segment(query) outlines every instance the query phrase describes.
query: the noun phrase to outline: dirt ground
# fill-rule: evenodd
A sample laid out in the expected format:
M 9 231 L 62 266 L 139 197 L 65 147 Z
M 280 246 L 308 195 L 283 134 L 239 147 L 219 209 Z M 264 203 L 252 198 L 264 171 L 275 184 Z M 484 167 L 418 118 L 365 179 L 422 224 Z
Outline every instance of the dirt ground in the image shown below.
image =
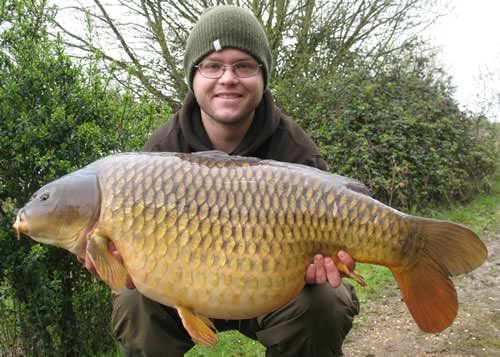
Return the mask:
M 395 284 L 387 289 L 382 296 L 366 302 L 362 305 L 362 312 L 344 345 L 344 352 L 346 356 L 366 357 L 407 356 L 500 356 L 500 232 L 490 232 L 485 242 L 488 248 L 489 255 L 487 260 L 482 266 L 471 273 L 454 280 L 458 293 L 459 307 L 458 316 L 451 327 L 436 335 L 425 334 L 418 329 L 405 305 L 401 300 L 398 289 Z

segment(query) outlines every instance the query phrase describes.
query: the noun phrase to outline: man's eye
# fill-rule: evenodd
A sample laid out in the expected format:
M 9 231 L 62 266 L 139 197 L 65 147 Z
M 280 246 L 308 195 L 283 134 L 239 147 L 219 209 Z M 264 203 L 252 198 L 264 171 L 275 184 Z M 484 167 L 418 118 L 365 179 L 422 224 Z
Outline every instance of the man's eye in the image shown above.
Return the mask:
M 251 69 L 255 68 L 255 65 L 249 62 L 239 62 L 235 64 L 234 63 L 235 68 L 240 69 Z
M 204 65 L 203 63 L 203 68 L 207 70 L 214 71 L 221 70 L 219 69 L 223 66 L 221 64 L 217 63 L 205 63 Z

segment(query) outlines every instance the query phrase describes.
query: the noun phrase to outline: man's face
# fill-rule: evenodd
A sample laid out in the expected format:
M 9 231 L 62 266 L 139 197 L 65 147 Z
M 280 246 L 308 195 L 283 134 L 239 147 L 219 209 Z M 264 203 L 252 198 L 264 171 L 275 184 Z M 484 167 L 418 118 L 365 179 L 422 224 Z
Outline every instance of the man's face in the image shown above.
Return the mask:
M 224 126 L 233 125 L 238 125 L 249 122 L 253 119 L 255 109 L 260 102 L 262 98 L 264 87 L 263 75 L 261 69 L 254 77 L 242 78 L 237 77 L 231 68 L 227 68 L 221 77 L 217 79 L 206 78 L 196 70 L 193 79 L 193 91 L 201 110 L 202 117 L 204 121 L 208 120 Z M 238 49 L 225 49 L 218 52 L 214 52 L 210 54 L 201 61 L 203 63 L 208 61 L 217 62 L 224 64 L 232 64 L 242 61 L 250 61 L 257 63 L 255 59 L 250 55 Z

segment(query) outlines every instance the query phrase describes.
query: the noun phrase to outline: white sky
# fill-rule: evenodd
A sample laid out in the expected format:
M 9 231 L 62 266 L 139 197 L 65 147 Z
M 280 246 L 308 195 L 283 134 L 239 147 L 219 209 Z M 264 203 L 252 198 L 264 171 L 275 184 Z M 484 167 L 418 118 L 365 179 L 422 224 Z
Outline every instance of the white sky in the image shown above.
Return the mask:
M 457 87 L 455 98 L 462 104 L 462 109 L 467 109 L 477 112 L 485 108 L 490 119 L 500 122 L 500 0 L 449 0 L 450 10 L 448 14 L 439 19 L 437 23 L 427 30 L 427 34 L 431 37 L 431 41 L 441 49 L 440 58 L 448 74 L 453 77 L 453 82 Z M 485 99 L 490 99 L 490 106 L 486 108 L 484 103 Z

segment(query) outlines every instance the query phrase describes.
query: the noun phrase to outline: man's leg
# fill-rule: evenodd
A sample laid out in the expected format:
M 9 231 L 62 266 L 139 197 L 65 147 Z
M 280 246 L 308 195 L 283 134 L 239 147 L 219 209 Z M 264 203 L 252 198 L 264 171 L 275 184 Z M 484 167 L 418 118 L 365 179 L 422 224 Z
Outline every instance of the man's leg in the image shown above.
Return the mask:
M 309 285 L 292 301 L 278 310 L 267 315 L 254 319 L 235 321 L 213 320 L 219 331 L 235 329 L 252 338 L 258 338 L 267 348 L 267 356 L 340 356 L 342 343 L 352 326 L 352 320 L 359 310 L 359 304 L 353 288 L 347 283 L 335 289 L 326 284 L 322 285 Z M 181 356 L 193 346 L 191 339 L 183 327 L 176 310 L 162 305 L 145 298 L 135 290 L 130 290 L 114 297 L 113 302 L 112 324 L 113 332 L 126 351 L 126 356 L 163 356 L 166 352 L 170 356 Z
M 257 322 L 260 330 L 256 332 L 257 337 L 267 348 L 267 356 L 306 356 L 311 357 L 342 356 L 342 342 L 352 327 L 352 320 L 359 311 L 359 302 L 351 285 L 344 283 L 339 288 L 333 288 L 327 284 L 319 285 L 307 285 L 299 295 L 289 303 L 278 310 L 267 315 L 257 318 Z
M 135 289 L 126 291 L 113 297 L 112 328 L 113 333 L 125 350 L 125 356 L 145 356 L 149 357 L 156 356 L 183 356 L 194 345 L 189 335 L 184 328 L 176 310 L 172 308 L 164 306 L 149 299 L 143 296 Z

